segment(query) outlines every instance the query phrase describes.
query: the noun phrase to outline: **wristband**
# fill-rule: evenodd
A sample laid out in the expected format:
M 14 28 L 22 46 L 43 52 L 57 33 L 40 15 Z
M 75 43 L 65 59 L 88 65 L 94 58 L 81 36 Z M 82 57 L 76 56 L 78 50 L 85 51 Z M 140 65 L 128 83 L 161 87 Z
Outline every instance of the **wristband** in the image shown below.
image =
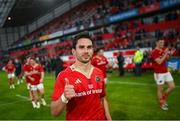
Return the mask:
M 67 104 L 68 103 L 68 99 L 64 96 L 64 92 L 61 96 L 61 100 L 62 102 Z

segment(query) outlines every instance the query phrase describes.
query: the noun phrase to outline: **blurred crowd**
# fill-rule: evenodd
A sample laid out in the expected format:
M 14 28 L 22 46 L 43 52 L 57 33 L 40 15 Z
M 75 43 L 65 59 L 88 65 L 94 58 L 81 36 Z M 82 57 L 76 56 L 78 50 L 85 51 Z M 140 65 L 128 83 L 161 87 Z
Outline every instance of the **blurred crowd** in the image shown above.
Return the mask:
M 170 10 L 167 12 L 154 14 L 136 19 L 133 19 L 116 23 L 111 25 L 106 26 L 102 26 L 93 30 L 89 31 L 89 32 L 93 39 L 95 44 L 95 48 L 102 48 L 106 51 L 112 50 L 116 50 L 133 49 L 137 46 L 141 48 L 155 48 L 155 41 L 159 38 L 163 38 L 166 42 L 166 46 L 170 48 L 176 48 L 176 52 L 173 56 L 179 56 L 180 46 L 180 39 L 179 30 L 180 28 L 175 25 L 169 28 L 168 25 L 172 25 L 177 23 L 180 19 L 180 12 L 178 8 L 174 10 Z M 24 40 L 33 40 L 38 38 L 43 35 L 52 33 L 61 30 L 69 29 L 74 27 L 78 27 L 82 29 L 93 27 L 100 25 L 103 19 L 114 14 L 125 11 L 135 8 L 139 8 L 143 7 L 159 2 L 159 0 L 124 0 L 126 1 L 118 0 L 90 0 L 73 9 L 67 13 L 55 19 L 51 22 L 40 29 L 29 34 L 20 40 L 13 44 L 17 44 Z M 72 39 L 74 35 L 58 38 L 58 42 L 42 46 L 42 44 L 37 44 L 14 51 L 14 55 L 22 59 L 27 55 L 32 54 L 36 55 L 37 59 L 41 62 L 45 70 L 49 72 L 53 71 L 55 68 L 55 61 L 57 56 L 71 55 Z M 149 51 L 144 51 L 144 61 L 150 61 Z M 22 53 L 19 55 L 16 53 L 18 52 Z M 3 62 L 4 61 L 0 62 L 1 67 Z M 10 52 L 10 56 L 12 56 Z

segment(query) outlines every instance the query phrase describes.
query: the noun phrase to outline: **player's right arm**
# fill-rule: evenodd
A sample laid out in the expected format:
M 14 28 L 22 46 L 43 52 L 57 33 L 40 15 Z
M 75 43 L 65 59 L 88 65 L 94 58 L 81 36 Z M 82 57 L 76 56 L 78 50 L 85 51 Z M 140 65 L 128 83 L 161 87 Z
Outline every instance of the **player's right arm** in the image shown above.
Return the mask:
M 113 120 L 112 119 L 109 111 L 109 107 L 108 103 L 106 99 L 106 97 L 102 97 L 101 99 L 104 111 L 106 119 L 109 121 Z
M 1 69 L 6 72 L 6 68 L 4 67 Z
M 24 74 L 26 76 L 30 76 L 34 74 L 38 74 L 39 72 L 34 70 L 34 71 L 29 72 L 25 71 Z
M 55 84 L 53 96 L 53 101 L 51 103 L 51 113 L 53 116 L 57 116 L 61 115 L 64 110 L 66 106 L 66 105 L 70 99 L 72 99 L 75 95 L 74 86 L 69 84 L 69 80 L 66 78 L 63 80 L 61 80 L 62 82 L 64 81 L 65 83 L 66 84 L 60 83 L 59 79 L 58 81 L 59 78 L 61 77 L 57 78 L 56 84 Z M 58 98 L 58 99 L 55 98 L 59 97 Z M 65 85 L 64 87 L 62 86 Z
M 54 116 L 59 116 L 61 113 L 62 115 L 62 113 L 64 110 L 66 106 L 66 103 L 63 103 L 60 97 L 58 100 L 54 101 L 51 102 L 51 114 Z
M 167 60 L 168 53 L 169 53 L 167 49 L 166 48 L 165 53 L 162 57 L 157 57 L 155 60 L 156 63 L 161 64 L 165 61 Z

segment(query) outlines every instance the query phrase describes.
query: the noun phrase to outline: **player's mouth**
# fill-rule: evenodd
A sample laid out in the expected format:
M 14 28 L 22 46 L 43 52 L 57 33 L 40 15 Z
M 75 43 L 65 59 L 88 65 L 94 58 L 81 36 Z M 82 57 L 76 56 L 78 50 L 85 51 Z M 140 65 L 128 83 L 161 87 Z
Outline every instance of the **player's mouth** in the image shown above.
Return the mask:
M 91 56 L 89 54 L 85 54 L 81 56 L 84 58 L 87 59 Z

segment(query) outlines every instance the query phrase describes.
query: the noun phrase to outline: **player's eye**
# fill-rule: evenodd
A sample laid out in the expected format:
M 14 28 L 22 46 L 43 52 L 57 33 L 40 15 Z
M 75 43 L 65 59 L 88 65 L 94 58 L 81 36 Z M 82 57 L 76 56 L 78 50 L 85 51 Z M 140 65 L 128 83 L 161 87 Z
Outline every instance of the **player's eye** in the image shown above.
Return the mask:
M 92 49 L 92 45 L 86 47 L 89 49 Z
M 85 48 L 85 46 L 81 45 L 78 47 L 81 49 Z

